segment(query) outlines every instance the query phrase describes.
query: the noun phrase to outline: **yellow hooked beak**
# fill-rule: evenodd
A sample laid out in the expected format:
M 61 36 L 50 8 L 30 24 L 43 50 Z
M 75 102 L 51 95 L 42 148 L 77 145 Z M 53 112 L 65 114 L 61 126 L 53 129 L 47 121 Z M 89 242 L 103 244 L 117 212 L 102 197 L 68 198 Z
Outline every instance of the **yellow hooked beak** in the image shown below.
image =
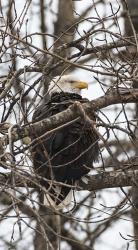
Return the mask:
M 87 88 L 88 90 L 88 83 L 81 81 L 78 81 L 74 82 L 74 84 L 75 88 L 82 89 L 83 89 Z

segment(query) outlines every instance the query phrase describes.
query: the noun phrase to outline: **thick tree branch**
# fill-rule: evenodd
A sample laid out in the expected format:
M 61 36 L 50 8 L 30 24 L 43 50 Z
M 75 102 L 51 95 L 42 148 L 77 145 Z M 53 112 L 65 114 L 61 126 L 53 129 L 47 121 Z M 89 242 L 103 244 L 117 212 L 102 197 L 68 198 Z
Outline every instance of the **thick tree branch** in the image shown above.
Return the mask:
M 95 191 L 107 188 L 122 187 L 130 186 L 134 185 L 137 186 L 138 178 L 138 170 L 133 171 L 129 170 L 130 171 L 126 170 L 127 171 L 114 171 L 99 173 L 94 175 L 88 176 L 87 175 L 88 180 L 87 184 L 81 181 L 80 180 L 79 185 L 77 188 L 79 190 L 84 190 Z M 23 175 L 16 174 L 15 177 L 15 183 L 16 187 L 25 187 L 25 183 L 28 187 L 33 188 L 40 188 L 41 186 L 37 180 L 36 176 L 31 175 L 27 174 L 28 175 L 22 174 Z M 10 187 L 11 189 L 12 185 L 11 174 L 0 174 L 0 186 L 4 186 L 6 188 L 5 189 Z
M 66 45 L 68 47 L 74 47 L 81 51 L 77 53 L 72 55 L 69 59 L 74 59 L 72 58 L 80 57 L 80 55 L 81 55 L 85 56 L 83 55 L 95 54 L 99 52 L 103 53 L 108 52 L 110 52 L 108 51 L 115 48 L 119 49 L 118 48 L 129 46 L 136 46 L 135 41 L 136 40 L 132 37 L 126 37 L 128 38 L 121 39 L 115 42 L 110 42 L 112 43 L 105 44 L 98 46 L 94 46 L 91 48 L 86 48 L 82 45 L 77 42 L 73 41 L 71 45 L 71 43 Z
M 137 170 L 135 171 L 115 171 L 99 173 L 95 175 L 92 175 L 88 177 L 88 184 L 86 184 L 81 181 L 80 182 L 80 187 L 84 190 L 95 191 L 107 188 L 124 187 L 128 186 L 132 186 L 132 185 L 136 186 L 138 181 L 138 172 Z
M 29 136 L 33 133 L 31 132 L 38 134 L 38 135 L 42 135 L 51 130 L 55 129 L 59 129 L 61 125 L 66 126 L 68 125 L 68 123 L 74 120 L 75 121 L 82 115 L 79 109 L 77 107 L 78 105 L 79 104 L 75 103 L 72 105 L 66 110 L 41 121 L 21 127 L 13 128 L 11 136 L 13 141 L 16 141 L 25 137 Z M 136 89 L 122 89 L 122 87 L 119 91 L 119 89 L 115 89 L 107 92 L 104 96 L 98 98 L 93 101 L 92 101 L 82 104 L 84 110 L 87 114 L 91 114 L 91 112 L 100 110 L 101 109 L 114 104 L 125 103 L 134 103 L 138 102 L 138 90 Z M 7 135 L 3 137 L 2 136 L 1 141 L 4 141 L 6 145 L 8 141 L 8 137 Z

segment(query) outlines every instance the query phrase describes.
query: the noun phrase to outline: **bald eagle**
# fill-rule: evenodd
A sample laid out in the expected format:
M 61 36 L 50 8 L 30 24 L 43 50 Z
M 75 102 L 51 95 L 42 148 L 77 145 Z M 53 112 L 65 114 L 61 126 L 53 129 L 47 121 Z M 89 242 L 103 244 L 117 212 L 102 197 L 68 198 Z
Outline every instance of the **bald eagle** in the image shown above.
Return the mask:
M 72 190 L 71 185 L 75 185 L 75 182 L 85 175 L 91 170 L 93 163 L 97 158 L 99 152 L 98 143 L 98 136 L 90 125 L 84 119 L 80 119 L 68 125 L 50 133 L 43 138 L 38 141 L 37 145 L 34 146 L 32 150 L 33 163 L 36 174 L 42 177 L 41 180 L 41 184 L 46 190 L 43 201 L 45 205 L 53 207 L 56 209 L 60 209 L 68 205 L 69 201 L 70 202 Z M 50 97 L 48 101 L 44 101 L 36 110 L 33 115 L 32 121 L 35 122 L 48 118 L 65 110 L 72 104 L 76 101 L 79 101 L 81 104 L 89 100 L 82 98 L 81 94 L 81 90 L 88 87 L 88 84 L 85 82 L 79 81 L 74 77 L 70 75 L 66 75 L 61 77 L 57 77 L 52 81 L 50 82 L 49 89 L 49 93 Z M 40 135 L 33 132 L 32 135 L 32 140 L 39 137 Z M 95 116 L 93 112 L 93 120 L 95 120 Z

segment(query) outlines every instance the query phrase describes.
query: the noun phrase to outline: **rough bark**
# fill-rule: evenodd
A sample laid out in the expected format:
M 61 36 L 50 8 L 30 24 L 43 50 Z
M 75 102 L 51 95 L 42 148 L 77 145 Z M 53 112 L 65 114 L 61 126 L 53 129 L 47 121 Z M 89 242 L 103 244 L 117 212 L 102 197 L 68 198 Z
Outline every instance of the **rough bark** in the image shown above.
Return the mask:
M 124 5 L 125 13 L 125 35 L 130 36 L 135 36 L 136 44 L 138 43 L 136 34 L 138 33 L 138 1 L 136 0 L 127 0 L 127 4 Z M 132 208 L 132 214 L 134 230 L 134 237 L 137 238 L 138 236 L 138 209 L 138 187 L 134 185 L 132 188 L 132 198 L 134 206 Z M 138 46 L 130 46 L 128 50 L 131 57 L 132 62 L 134 62 L 135 67 L 133 68 L 132 66 L 132 72 L 134 72 L 135 76 L 137 76 L 138 68 L 136 64 L 136 60 L 138 56 Z M 138 148 L 138 144 L 137 140 L 135 142 L 136 147 L 135 149 L 136 160 L 138 154 L 137 150 Z M 138 81 L 136 80 L 134 80 L 133 85 L 133 87 L 137 89 L 138 87 Z M 138 104 L 136 104 L 136 109 L 135 118 L 138 119 Z M 138 250 L 138 242 L 136 239 L 135 241 L 135 246 L 136 250 Z M 137 138 L 138 136 L 138 130 L 136 127 L 135 132 L 136 139 Z M 137 164 L 137 160 L 136 161 L 136 165 Z
M 113 171 L 100 173 L 88 176 L 87 177 L 87 184 L 82 181 L 79 182 L 77 186 L 70 186 L 73 188 L 79 190 L 77 191 L 85 190 L 92 191 L 96 191 L 107 188 L 121 187 L 132 186 L 132 185 L 137 186 L 138 178 L 138 170 L 129 170 L 125 170 L 125 167 L 123 165 L 119 168 L 123 170 L 117 171 Z M 15 179 L 15 183 L 16 187 L 24 187 L 27 185 L 28 188 L 36 188 L 37 190 L 42 187 L 39 183 L 39 179 L 32 175 L 21 173 L 16 172 Z M 5 190 L 9 189 L 12 185 L 11 174 L 0 174 L 0 185 L 5 187 Z M 131 169 L 134 167 L 135 169 L 138 165 L 131 165 Z M 118 168 L 118 166 L 115 167 Z M 60 184 L 60 182 L 57 183 Z
M 73 4 L 72 0 L 64 1 L 66 0 L 59 0 L 58 3 L 58 10 L 57 19 L 54 25 L 54 34 L 55 38 L 54 45 L 54 52 L 57 52 L 57 47 L 58 47 L 64 43 L 67 43 L 72 41 L 74 37 L 74 29 L 73 25 L 75 20 L 74 18 L 73 9 Z M 55 75 L 61 75 L 66 69 L 66 74 L 69 70 L 67 65 L 62 63 L 61 67 L 57 67 L 53 72 L 54 73 L 49 74 L 49 77 L 47 77 L 47 68 L 44 67 L 43 74 L 44 75 L 42 80 L 44 87 L 44 94 L 47 92 L 49 80 L 51 76 L 51 78 Z M 52 249 L 47 245 L 46 244 L 44 237 L 43 238 L 41 234 L 36 233 L 36 235 L 34 241 L 34 245 L 36 250 Z M 59 228 L 60 226 L 58 221 L 59 217 L 58 218 L 54 216 L 50 217 L 46 216 L 47 217 L 43 217 L 46 223 L 50 225 L 58 234 L 59 232 Z M 44 228 L 48 238 L 52 245 L 54 250 L 58 249 L 59 240 L 58 237 L 53 236 L 50 232 L 46 231 L 46 228 Z M 60 50 L 62 51 L 58 51 L 58 55 L 66 59 L 68 55 L 70 50 Z M 52 61 L 51 59 L 51 64 L 57 63 L 58 59 L 53 57 Z M 37 227 L 36 228 L 41 231 L 43 231 L 42 230 L 39 223 L 37 223 Z M 41 206 L 39 212 L 41 215 L 42 210 Z
M 83 119 L 86 119 L 87 115 L 91 116 L 91 112 L 92 113 L 106 107 L 114 104 L 127 103 L 134 103 L 138 102 L 138 90 L 134 89 L 128 89 L 122 88 L 124 89 L 116 89 L 109 91 L 104 95 L 92 101 L 88 102 L 87 102 L 81 105 L 79 102 L 76 102 L 72 105 L 66 110 L 50 117 L 39 122 L 33 123 L 34 124 L 31 123 L 21 127 L 15 125 L 11 131 L 11 135 L 12 141 L 16 141 L 23 138 L 29 136 L 34 130 L 37 134 L 42 135 L 51 131 L 59 129 L 63 126 L 67 126 L 71 121 L 71 123 L 80 117 L 83 117 Z M 8 140 L 8 136 L 7 135 L 3 137 L 1 137 L 1 141 L 7 144 Z M 1 124 L 1 128 L 4 128 L 5 124 Z M 13 125 L 9 124 L 8 127 L 12 126 Z M 32 143 L 37 142 L 36 140 Z M 86 116 L 83 115 L 85 114 Z

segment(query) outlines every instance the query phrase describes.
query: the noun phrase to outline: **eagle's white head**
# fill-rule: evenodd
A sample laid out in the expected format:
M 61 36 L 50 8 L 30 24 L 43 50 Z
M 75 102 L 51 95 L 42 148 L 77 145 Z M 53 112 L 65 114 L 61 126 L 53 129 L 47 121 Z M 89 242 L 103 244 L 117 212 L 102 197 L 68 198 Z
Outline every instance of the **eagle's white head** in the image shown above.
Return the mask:
M 80 95 L 81 94 L 81 90 L 87 88 L 88 88 L 88 83 L 83 81 L 78 80 L 75 76 L 69 75 L 63 75 L 65 76 L 60 76 L 53 78 L 51 82 L 50 81 L 49 89 L 49 93 L 50 95 L 56 92 L 62 92 L 75 93 Z

